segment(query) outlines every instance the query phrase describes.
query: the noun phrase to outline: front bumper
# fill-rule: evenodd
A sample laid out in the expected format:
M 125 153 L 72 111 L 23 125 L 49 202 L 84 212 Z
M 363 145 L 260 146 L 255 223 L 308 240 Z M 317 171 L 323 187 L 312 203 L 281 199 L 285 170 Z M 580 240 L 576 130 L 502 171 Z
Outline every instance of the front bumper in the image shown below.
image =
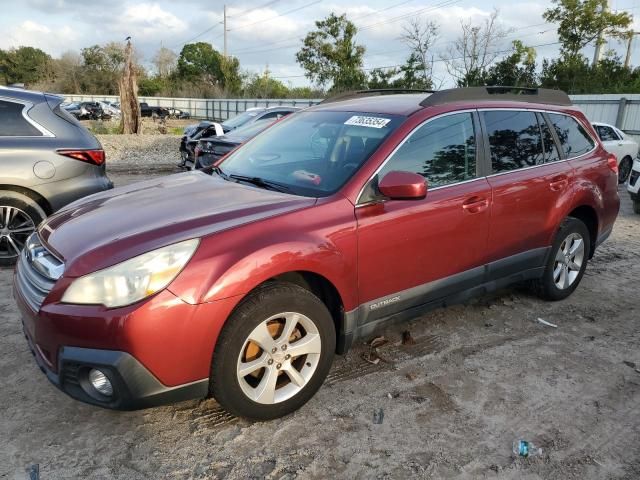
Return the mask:
M 232 298 L 198 305 L 188 304 L 167 290 L 135 305 L 110 310 L 100 306 L 84 306 L 61 304 L 59 300 L 65 279 L 61 279 L 48 296 L 43 305 L 35 311 L 25 299 L 17 281 L 14 277 L 14 297 L 21 314 L 24 332 L 38 364 L 51 382 L 63 391 L 78 400 L 108 408 L 121 409 L 143 408 L 193 398 L 207 397 L 213 351 L 220 329 L 238 300 Z M 116 393 L 112 399 L 94 395 L 86 381 L 90 368 L 98 368 L 110 379 Z
M 25 329 L 25 334 L 31 351 L 40 369 L 55 386 L 73 398 L 91 404 L 112 409 L 129 410 L 152 407 L 191 399 L 207 397 L 208 392 L 208 378 L 187 384 L 173 387 L 166 387 L 134 357 L 126 352 L 74 347 L 62 347 L 58 353 L 58 374 L 49 369 Z M 114 394 L 108 398 L 102 395 L 93 388 L 88 380 L 88 372 L 93 368 L 99 369 L 107 376 L 113 387 Z

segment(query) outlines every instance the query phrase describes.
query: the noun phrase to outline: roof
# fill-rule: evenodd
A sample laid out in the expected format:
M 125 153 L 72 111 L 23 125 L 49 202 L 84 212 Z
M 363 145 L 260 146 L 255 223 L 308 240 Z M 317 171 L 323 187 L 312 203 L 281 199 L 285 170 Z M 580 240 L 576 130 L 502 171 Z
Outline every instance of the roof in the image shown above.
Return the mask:
M 322 103 L 312 107 L 308 110 L 321 111 L 351 111 L 371 113 L 403 115 L 407 116 L 423 108 L 420 104 L 425 98 L 425 93 L 420 94 L 391 94 L 372 97 L 373 96 L 353 97 L 328 103 Z
M 566 108 L 572 105 L 571 101 L 564 91 L 534 88 L 491 86 L 447 89 L 434 92 L 425 91 L 418 93 L 410 93 L 398 94 L 396 90 L 391 89 L 387 90 L 379 89 L 350 92 L 329 98 L 310 109 L 320 111 L 353 111 L 358 112 L 408 116 L 421 109 L 452 104 L 462 104 L 468 107 L 495 106 L 512 108 L 525 106 Z
M 41 102 L 45 100 L 44 93 L 35 91 L 26 90 L 19 88 L 13 88 L 0 86 L 0 96 L 12 98 L 17 100 L 29 102 L 34 103 Z

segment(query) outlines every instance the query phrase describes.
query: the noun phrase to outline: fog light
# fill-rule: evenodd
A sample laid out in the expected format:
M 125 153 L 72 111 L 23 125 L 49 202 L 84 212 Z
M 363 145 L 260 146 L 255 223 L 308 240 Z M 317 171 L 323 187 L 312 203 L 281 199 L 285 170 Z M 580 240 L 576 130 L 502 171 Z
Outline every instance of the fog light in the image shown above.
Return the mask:
M 96 369 L 91 369 L 89 372 L 88 377 L 91 384 L 99 393 L 105 396 L 109 397 L 113 395 L 113 388 L 111 383 L 107 376 L 101 371 Z

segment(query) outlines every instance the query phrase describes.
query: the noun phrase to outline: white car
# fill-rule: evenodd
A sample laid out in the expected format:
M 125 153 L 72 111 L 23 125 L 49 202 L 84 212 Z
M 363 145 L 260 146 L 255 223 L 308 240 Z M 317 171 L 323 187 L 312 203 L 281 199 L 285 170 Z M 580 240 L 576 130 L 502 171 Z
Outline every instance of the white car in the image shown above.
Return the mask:
M 591 122 L 607 151 L 614 154 L 617 158 L 619 169 L 619 183 L 625 183 L 631 172 L 633 163 L 639 152 L 639 146 L 637 142 L 614 126 L 608 124 L 597 122 Z
M 634 212 L 640 214 L 640 192 L 639 194 L 640 186 L 640 159 L 636 158 L 634 161 L 633 167 L 628 181 L 627 188 L 632 200 Z

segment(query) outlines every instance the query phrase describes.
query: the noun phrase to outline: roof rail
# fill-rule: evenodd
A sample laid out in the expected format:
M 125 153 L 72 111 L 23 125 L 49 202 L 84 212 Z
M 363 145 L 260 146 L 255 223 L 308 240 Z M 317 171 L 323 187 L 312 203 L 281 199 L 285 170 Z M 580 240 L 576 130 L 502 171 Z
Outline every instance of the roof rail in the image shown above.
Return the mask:
M 483 86 L 479 87 L 470 87 L 441 90 L 433 93 L 423 100 L 419 105 L 426 107 L 459 101 L 488 100 L 494 100 L 549 104 L 558 105 L 572 105 L 570 98 L 564 91 L 551 89 L 519 87 L 505 86 Z
M 385 89 L 366 89 L 346 92 L 330 97 L 319 102 L 319 104 L 329 103 L 351 99 L 371 96 L 409 93 L 434 93 L 433 90 L 403 88 L 387 88 Z

